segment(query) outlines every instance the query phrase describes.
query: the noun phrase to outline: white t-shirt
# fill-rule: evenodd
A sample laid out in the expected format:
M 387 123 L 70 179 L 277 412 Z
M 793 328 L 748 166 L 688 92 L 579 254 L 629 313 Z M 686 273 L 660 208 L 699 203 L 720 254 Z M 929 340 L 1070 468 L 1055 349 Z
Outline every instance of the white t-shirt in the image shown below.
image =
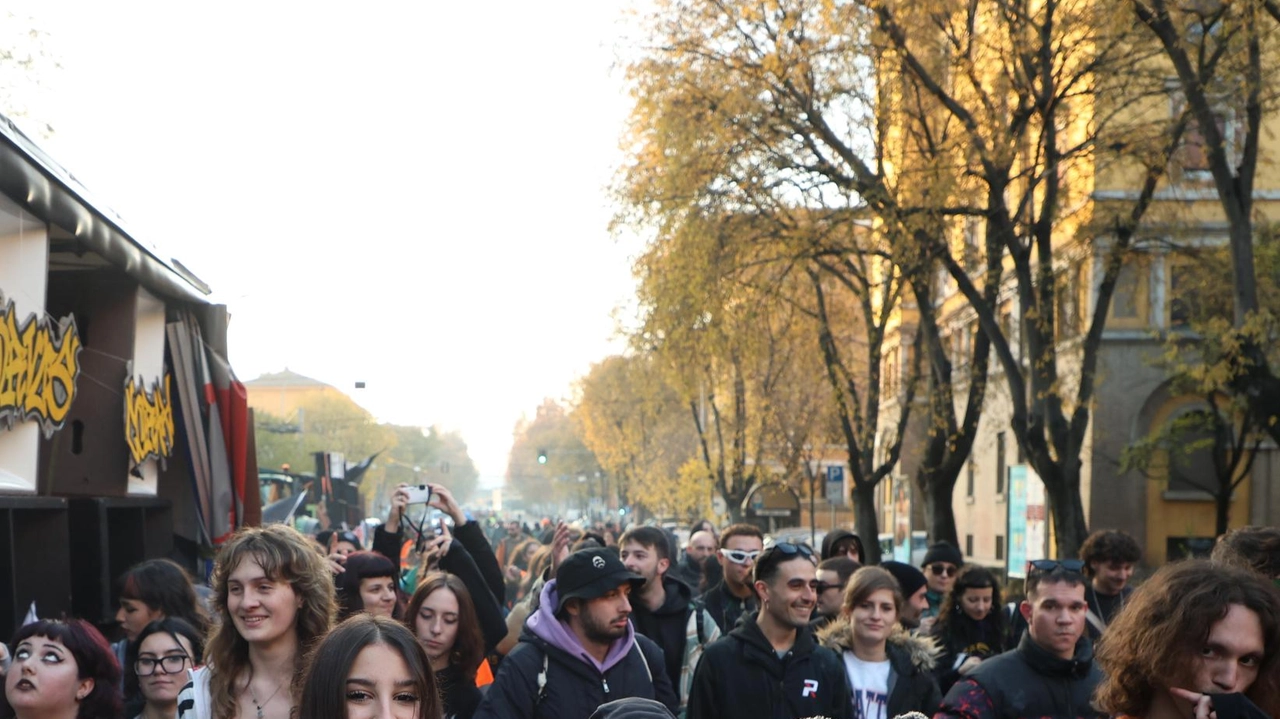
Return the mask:
M 852 691 L 853 715 L 854 719 L 890 719 L 887 708 L 890 661 L 872 662 L 864 661 L 858 658 L 850 651 L 844 651 L 843 656 Z

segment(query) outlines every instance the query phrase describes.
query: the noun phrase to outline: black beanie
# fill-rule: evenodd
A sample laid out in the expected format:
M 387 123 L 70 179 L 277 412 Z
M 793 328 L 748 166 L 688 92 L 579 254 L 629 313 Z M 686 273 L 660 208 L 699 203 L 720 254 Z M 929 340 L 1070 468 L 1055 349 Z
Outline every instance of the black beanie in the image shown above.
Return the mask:
M 937 562 L 947 562 L 959 567 L 964 565 L 964 560 L 962 555 L 959 550 L 948 542 L 943 541 L 934 544 L 929 547 L 921 566 L 928 566 Z
M 925 575 L 918 569 L 907 564 L 894 561 L 884 561 L 880 566 L 894 576 L 901 588 L 903 597 L 909 599 L 922 587 L 926 585 L 927 581 Z

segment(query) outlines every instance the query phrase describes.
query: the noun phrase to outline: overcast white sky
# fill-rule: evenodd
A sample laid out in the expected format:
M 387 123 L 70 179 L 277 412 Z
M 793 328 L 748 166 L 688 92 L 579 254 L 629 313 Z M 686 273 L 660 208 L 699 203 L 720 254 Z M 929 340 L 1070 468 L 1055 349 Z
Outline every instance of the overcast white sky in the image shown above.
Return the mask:
M 611 311 L 634 296 L 629 260 L 639 249 L 634 241 L 617 244 L 606 229 L 611 213 L 605 191 L 619 158 L 617 146 L 629 104 L 615 61 L 615 46 L 626 31 L 621 0 L 355 3 L 233 0 L 212 4 L 117 0 L 111 3 L 7 0 L 2 5 L 46 33 L 45 50 L 62 68 L 39 72 L 43 90 L 20 95 L 33 116 L 50 121 L 56 134 L 42 145 L 105 203 L 121 213 L 135 236 L 191 267 L 231 307 L 231 361 L 242 380 L 287 367 L 345 390 L 383 421 L 461 429 L 486 481 L 497 482 L 505 470 L 513 424 L 546 396 L 562 397 L 590 363 L 618 349 Z

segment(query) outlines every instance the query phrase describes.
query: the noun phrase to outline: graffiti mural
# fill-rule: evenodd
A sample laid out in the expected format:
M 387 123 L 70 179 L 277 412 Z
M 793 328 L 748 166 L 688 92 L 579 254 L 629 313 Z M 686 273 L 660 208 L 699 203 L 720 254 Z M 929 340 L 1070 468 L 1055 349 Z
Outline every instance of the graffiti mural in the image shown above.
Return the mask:
M 152 383 L 149 392 L 140 377 L 136 384 L 131 373 L 125 385 L 125 433 L 132 464 L 137 465 L 150 458 L 163 459 L 172 453 L 175 440 L 174 418 L 170 391 L 171 375 L 166 373 L 163 378 Z
M 78 356 L 82 346 L 73 317 L 69 315 L 55 324 L 46 316 L 33 313 L 21 325 L 17 322 L 14 303 L 0 298 L 0 428 L 8 430 L 21 421 L 32 420 L 39 422 L 46 439 L 62 428 L 76 393 L 76 385 L 80 372 Z

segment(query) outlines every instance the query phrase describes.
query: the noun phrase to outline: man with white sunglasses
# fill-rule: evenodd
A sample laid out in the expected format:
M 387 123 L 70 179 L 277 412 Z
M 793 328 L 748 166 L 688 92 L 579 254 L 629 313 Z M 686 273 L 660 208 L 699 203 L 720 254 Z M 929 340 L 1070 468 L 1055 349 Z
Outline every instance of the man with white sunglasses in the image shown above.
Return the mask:
M 740 617 L 745 613 L 755 613 L 757 606 L 753 589 L 752 574 L 756 559 L 763 550 L 763 534 L 757 527 L 746 524 L 734 524 L 727 528 L 721 536 L 721 546 L 717 554 L 717 559 L 723 570 L 723 582 L 705 592 L 701 600 L 704 607 L 716 623 L 722 634 L 726 634 L 735 628 Z

